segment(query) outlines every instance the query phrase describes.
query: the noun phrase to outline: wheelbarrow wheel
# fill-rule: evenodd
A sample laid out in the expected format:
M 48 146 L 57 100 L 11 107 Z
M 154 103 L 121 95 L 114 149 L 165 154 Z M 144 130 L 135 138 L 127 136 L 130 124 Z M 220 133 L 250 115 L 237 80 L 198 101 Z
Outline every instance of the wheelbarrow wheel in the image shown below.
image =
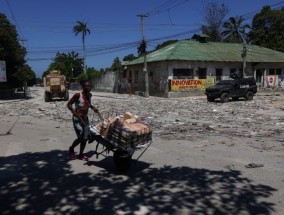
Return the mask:
M 114 151 L 113 160 L 116 167 L 118 171 L 124 172 L 128 170 L 131 166 L 132 162 L 132 155 L 130 154 L 126 151 L 118 150 L 119 151 Z

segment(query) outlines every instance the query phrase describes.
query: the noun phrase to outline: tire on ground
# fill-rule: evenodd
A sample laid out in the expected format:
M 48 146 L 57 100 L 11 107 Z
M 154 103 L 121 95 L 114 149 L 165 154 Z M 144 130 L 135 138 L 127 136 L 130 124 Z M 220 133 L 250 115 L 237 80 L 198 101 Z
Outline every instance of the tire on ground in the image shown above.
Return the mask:
M 48 93 L 46 92 L 45 91 L 44 98 L 45 102 L 49 102 L 50 101 L 50 97 Z
M 222 103 L 223 102 L 224 103 L 229 101 L 229 94 L 225 92 L 223 93 L 222 94 L 220 98 Z
M 65 93 L 64 100 L 67 101 L 69 100 L 69 93 L 68 89 Z
M 127 151 L 117 150 L 118 151 L 114 151 L 113 158 L 114 163 L 118 171 L 124 172 L 128 170 L 131 166 L 132 162 L 132 155 L 130 155 Z
M 254 96 L 253 92 L 249 91 L 248 91 L 245 96 L 245 99 L 248 100 L 253 100 L 253 96 Z
M 215 100 L 216 99 L 208 96 L 207 97 L 207 101 L 210 102 L 214 102 Z

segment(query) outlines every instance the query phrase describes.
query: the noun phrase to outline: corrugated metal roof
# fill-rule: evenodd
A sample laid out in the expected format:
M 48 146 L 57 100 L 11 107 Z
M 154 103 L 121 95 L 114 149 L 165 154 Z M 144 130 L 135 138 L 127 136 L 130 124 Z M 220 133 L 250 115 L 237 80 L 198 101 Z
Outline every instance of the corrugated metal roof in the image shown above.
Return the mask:
M 212 42 L 201 43 L 195 40 L 186 40 L 184 41 L 180 41 L 148 54 L 147 57 L 147 62 L 163 61 L 170 60 L 193 61 L 203 61 L 226 62 L 241 62 L 244 60 L 242 58 L 243 46 L 242 44 L 234 43 Z M 265 63 L 280 62 L 284 63 L 284 53 L 262 47 L 253 45 L 247 45 L 247 55 L 246 62 L 263 62 Z M 144 62 L 144 58 L 141 57 L 130 62 L 126 63 L 126 65 L 130 65 L 139 64 Z

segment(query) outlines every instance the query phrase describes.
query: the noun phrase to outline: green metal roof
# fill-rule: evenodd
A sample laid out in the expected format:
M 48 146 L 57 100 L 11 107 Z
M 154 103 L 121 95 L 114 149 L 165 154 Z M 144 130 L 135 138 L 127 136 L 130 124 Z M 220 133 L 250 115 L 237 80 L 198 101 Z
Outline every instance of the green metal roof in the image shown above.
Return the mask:
M 202 43 L 195 40 L 185 40 L 183 41 L 179 41 L 173 44 L 167 46 L 151 53 L 147 54 L 147 62 L 152 62 L 173 60 L 188 61 L 196 61 L 219 62 L 242 62 L 243 44 L 235 43 L 214 42 L 210 42 Z M 274 63 L 279 62 L 284 63 L 284 53 L 258 46 L 252 45 L 247 45 L 247 55 L 246 62 L 270 63 Z M 140 64 L 144 62 L 144 57 L 139 58 L 125 64 L 126 65 L 131 65 Z

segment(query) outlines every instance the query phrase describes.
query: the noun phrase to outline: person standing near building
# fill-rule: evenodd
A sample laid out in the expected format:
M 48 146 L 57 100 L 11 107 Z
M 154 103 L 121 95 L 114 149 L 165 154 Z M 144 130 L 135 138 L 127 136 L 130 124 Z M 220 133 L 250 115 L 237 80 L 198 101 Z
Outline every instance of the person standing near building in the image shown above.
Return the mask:
M 91 83 L 88 81 L 81 81 L 82 92 L 75 93 L 72 98 L 68 101 L 67 106 L 73 115 L 72 118 L 74 129 L 76 133 L 77 137 L 69 148 L 69 155 L 70 159 L 76 159 L 75 147 L 79 145 L 80 143 L 80 146 L 78 158 L 79 160 L 88 161 L 88 157 L 83 154 L 88 140 L 89 130 L 89 124 L 88 111 L 90 107 L 94 112 L 98 113 L 98 109 L 94 106 L 91 103 L 91 98 L 92 94 L 90 93 L 91 89 Z M 73 109 L 73 104 L 75 104 L 75 109 Z

